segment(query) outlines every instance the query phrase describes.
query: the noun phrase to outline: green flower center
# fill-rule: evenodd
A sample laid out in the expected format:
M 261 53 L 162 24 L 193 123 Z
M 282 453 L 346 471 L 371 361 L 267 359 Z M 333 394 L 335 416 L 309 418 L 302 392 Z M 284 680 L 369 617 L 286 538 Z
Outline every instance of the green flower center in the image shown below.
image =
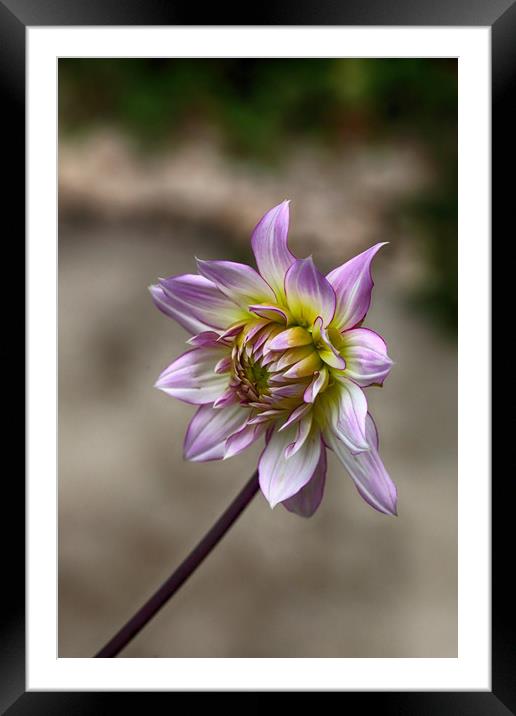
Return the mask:
M 249 383 L 254 387 L 256 392 L 259 394 L 263 393 L 267 388 L 268 384 L 269 372 L 266 367 L 262 366 L 261 364 L 250 361 L 244 366 L 245 375 Z

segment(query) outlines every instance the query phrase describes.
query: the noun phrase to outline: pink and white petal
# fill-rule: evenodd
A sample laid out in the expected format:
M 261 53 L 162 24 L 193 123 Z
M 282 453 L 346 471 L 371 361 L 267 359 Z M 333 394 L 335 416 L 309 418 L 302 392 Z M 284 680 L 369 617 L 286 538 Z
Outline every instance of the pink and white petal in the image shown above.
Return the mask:
M 308 345 L 306 346 L 302 346 L 298 348 L 294 348 L 284 351 L 276 362 L 275 365 L 275 369 L 281 371 L 313 353 L 313 346 Z
M 303 403 L 292 411 L 288 417 L 286 421 L 279 429 L 279 432 L 289 428 L 293 424 L 299 422 L 305 415 L 311 411 L 312 407 L 309 403 Z
M 393 363 L 388 356 L 386 343 L 380 335 L 370 329 L 364 328 L 356 328 L 345 331 L 342 335 L 344 345 L 342 350 L 346 360 L 346 374 L 360 386 L 364 387 L 374 384 L 382 385 L 385 379 L 389 373 Z
M 367 400 L 362 389 L 352 381 L 342 376 L 334 376 L 335 382 L 328 397 L 329 406 L 328 415 L 330 428 L 337 437 L 344 442 L 349 449 L 354 452 L 366 451 L 371 449 L 366 437 Z
M 256 351 L 257 345 L 261 338 L 261 332 L 264 332 L 266 328 L 270 327 L 270 323 L 267 319 L 255 319 L 254 323 L 252 320 L 247 323 L 245 329 L 244 333 L 243 342 L 246 343 L 250 341 L 256 337 L 253 341 L 253 351 Z
M 309 332 L 300 326 L 296 326 L 294 327 L 285 329 L 272 338 L 267 344 L 266 350 L 271 351 L 283 351 L 292 348 L 296 348 L 312 344 L 312 338 Z
M 224 294 L 246 311 L 250 304 L 275 302 L 275 293 L 258 272 L 249 266 L 232 261 L 206 260 L 197 259 L 198 270 L 203 276 L 214 283 L 220 290 Z
M 225 445 L 228 437 L 243 427 L 247 421 L 249 411 L 238 403 L 215 410 L 211 405 L 204 405 L 199 408 L 190 422 L 185 437 L 183 451 L 185 459 L 192 461 L 206 461 L 222 459 L 225 453 Z
M 305 381 L 282 385 L 275 387 L 271 387 L 269 390 L 274 403 L 275 402 L 284 398 L 288 399 L 293 398 L 300 400 L 306 388 L 306 379 Z
M 270 321 L 286 324 L 291 320 L 286 310 L 274 305 L 255 304 L 255 305 L 248 305 L 249 310 L 259 316 Z
M 282 503 L 286 509 L 300 516 L 308 518 L 312 516 L 318 508 L 323 498 L 327 469 L 326 449 L 322 445 L 319 461 L 312 476 L 306 485 L 298 492 L 293 496 Z
M 178 358 L 160 374 L 154 386 L 171 396 L 189 403 L 198 404 L 212 403 L 223 394 L 228 385 L 229 374 L 217 374 L 214 369 L 221 357 L 228 353 L 228 348 L 223 346 L 196 348 L 185 353 Z
M 284 372 L 282 378 L 295 379 L 307 377 L 311 375 L 315 372 L 321 369 L 322 365 L 321 359 L 315 350 L 311 354 L 292 365 L 288 370 Z M 271 379 L 273 383 L 276 381 Z
M 225 447 L 224 459 L 232 457 L 240 453 L 261 437 L 264 433 L 267 427 L 266 423 L 248 424 L 230 436 L 229 437 L 226 442 Z
M 311 326 L 317 317 L 321 316 L 324 327 L 332 321 L 335 312 L 336 300 L 335 293 L 332 287 L 325 277 L 318 271 L 311 257 L 307 258 L 296 260 L 288 270 L 285 277 L 285 289 L 288 308 L 295 319 L 302 324 Z
M 344 370 L 346 367 L 346 363 L 343 357 L 331 350 L 319 350 L 319 355 L 323 362 L 335 369 L 340 370 Z
M 279 419 L 285 415 L 286 411 L 282 409 L 272 409 L 263 411 L 248 420 L 248 425 L 255 425 L 263 423 L 269 423 L 273 420 Z M 259 407 L 259 404 L 250 403 L 254 407 Z
M 269 323 L 265 322 L 267 324 L 259 330 L 255 335 L 256 336 L 253 341 L 254 355 L 259 351 L 261 356 L 263 353 L 263 349 L 268 340 L 272 338 L 280 329 L 280 327 L 273 323 Z
M 159 280 L 159 284 L 166 296 L 169 307 L 177 314 L 176 320 L 183 325 L 183 321 L 194 319 L 202 324 L 202 328 L 195 330 L 195 333 L 212 328 L 227 329 L 230 325 L 246 319 L 248 314 L 239 307 L 220 291 L 215 284 L 204 277 L 194 274 L 186 274 Z
M 217 363 L 214 368 L 215 373 L 219 374 L 223 374 L 229 372 L 232 364 L 231 354 L 228 351 L 228 354 L 222 357 Z
M 295 440 L 296 427 L 292 427 L 283 432 L 273 431 L 259 460 L 259 478 L 261 490 L 272 508 L 279 503 L 284 501 L 296 494 L 311 478 L 319 461 L 321 449 L 321 442 L 319 430 L 314 430 L 298 452 L 290 458 L 286 458 L 285 453 L 287 446 Z
M 230 384 L 224 392 L 214 401 L 213 406 L 214 409 L 219 409 L 235 403 L 241 401 L 233 386 Z
M 329 374 L 327 369 L 323 366 L 320 370 L 315 372 L 311 382 L 304 392 L 304 401 L 308 403 L 313 403 L 319 393 L 323 391 L 327 387 L 329 380 Z
M 278 299 L 284 298 L 284 283 L 285 273 L 295 260 L 295 256 L 288 249 L 287 240 L 289 221 L 289 201 L 284 201 L 267 212 L 254 229 L 251 240 L 252 247 L 260 274 L 273 289 Z
M 322 317 L 318 316 L 313 323 L 312 332 L 313 341 L 319 352 L 321 359 L 329 366 L 339 370 L 344 370 L 346 366 L 345 360 L 340 354 L 339 349 L 333 345 L 327 330 L 323 325 Z M 339 345 L 342 339 L 338 333 Z
M 231 339 L 240 334 L 246 324 L 246 320 L 240 320 L 235 323 L 231 325 L 221 334 L 219 338 L 219 342 L 231 342 Z
M 310 434 L 313 420 L 313 416 L 312 411 L 303 415 L 297 425 L 297 432 L 295 441 L 287 446 L 285 453 L 286 458 L 289 459 L 304 445 Z
M 363 320 L 369 309 L 373 284 L 371 272 L 371 263 L 378 250 L 388 242 L 377 244 L 353 258 L 331 272 L 326 277 L 335 290 L 336 298 L 336 305 L 335 316 L 331 325 L 341 331 L 355 326 Z
M 173 319 L 189 332 L 195 334 L 201 334 L 211 327 L 209 325 L 190 315 L 188 311 L 186 312 L 179 307 L 177 301 L 171 299 L 165 292 L 161 286 L 157 285 L 150 285 L 149 289 L 153 301 L 156 307 L 164 314 Z
M 211 346 L 215 345 L 219 342 L 220 334 L 214 331 L 208 330 L 210 331 L 204 331 L 198 334 L 193 336 L 186 341 L 190 345 L 197 348 L 198 347 Z
M 378 452 L 378 441 L 376 427 L 372 418 L 368 413 L 366 425 L 366 436 L 372 447 L 369 451 L 354 455 L 331 431 L 326 431 L 324 436 L 327 444 L 333 450 L 352 478 L 359 493 L 368 504 L 380 512 L 390 515 L 397 515 L 397 492 L 396 487 L 387 472 Z

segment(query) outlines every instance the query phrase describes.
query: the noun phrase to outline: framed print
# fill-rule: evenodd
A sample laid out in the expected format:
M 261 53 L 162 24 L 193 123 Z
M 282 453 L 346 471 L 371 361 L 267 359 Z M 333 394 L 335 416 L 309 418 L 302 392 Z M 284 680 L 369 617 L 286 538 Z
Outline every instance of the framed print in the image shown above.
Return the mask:
M 386 9 L 384 2 L 287 8 L 245 18 L 194 18 L 186 7 L 137 2 L 97 5 L 1 1 L 0 52 L 8 156 L 6 206 L 12 221 L 12 256 L 22 255 L 21 205 L 25 205 L 27 338 L 27 479 L 6 479 L 11 520 L 4 539 L 13 563 L 5 572 L 7 605 L 2 611 L 2 710 L 8 713 L 100 713 L 122 698 L 173 698 L 176 692 L 338 692 L 347 704 L 360 698 L 389 713 L 500 714 L 515 712 L 513 622 L 505 576 L 509 559 L 508 495 L 490 466 L 491 225 L 500 232 L 511 203 L 503 176 L 513 162 L 512 125 L 516 67 L 516 5 L 507 0 L 478 7 L 419 2 Z M 21 336 L 23 322 L 8 311 L 9 336 Z

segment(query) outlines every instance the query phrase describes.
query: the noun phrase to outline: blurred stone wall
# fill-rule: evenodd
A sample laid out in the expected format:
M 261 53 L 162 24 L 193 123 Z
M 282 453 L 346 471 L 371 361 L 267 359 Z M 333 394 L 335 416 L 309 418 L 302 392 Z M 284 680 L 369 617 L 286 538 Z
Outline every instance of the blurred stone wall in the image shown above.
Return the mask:
M 375 260 L 373 305 L 366 324 L 384 334 L 396 364 L 383 389 L 371 388 L 367 394 L 380 431 L 381 454 L 399 489 L 399 518 L 388 518 L 368 508 L 337 461 L 330 457 L 326 496 L 316 516 L 306 521 L 277 506 L 272 512 L 260 494 L 198 572 L 122 654 L 127 657 L 443 657 L 457 656 L 457 348 L 405 307 L 404 289 L 418 270 L 417 258 L 407 237 L 387 235 L 384 218 L 390 207 L 424 180 L 424 169 L 411 146 L 328 157 L 302 152 L 278 175 L 244 165 L 225 165 L 212 146 L 185 147 L 174 155 L 142 161 L 119 141 L 105 134 L 93 144 L 63 145 L 60 151 L 59 301 L 59 656 L 91 656 L 170 573 L 227 505 L 254 469 L 260 446 L 223 463 L 189 464 L 182 460 L 182 438 L 193 409 L 152 388 L 158 373 L 185 348 L 186 333 L 152 306 L 146 287 L 159 276 L 195 270 L 193 257 L 239 259 L 246 256 L 251 229 L 263 212 L 286 197 L 292 200 L 291 248 L 300 255 L 311 253 L 324 271 L 378 240 L 392 240 Z
M 329 264 L 340 259 L 344 239 L 347 253 L 356 252 L 376 241 L 385 240 L 385 218 L 395 205 L 414 196 L 428 181 L 428 168 L 416 146 L 406 142 L 380 146 L 352 145 L 345 151 L 325 151 L 318 147 L 305 144 L 288 153 L 279 167 L 271 168 L 248 161 L 229 161 L 223 150 L 213 138 L 200 136 L 180 143 L 174 150 L 145 155 L 119 134 L 105 130 L 88 136 L 81 142 L 60 144 L 60 204 L 62 212 L 111 219 L 138 217 L 150 221 L 181 222 L 215 230 L 244 250 L 248 250 L 249 232 L 263 212 L 263 207 L 272 207 L 287 197 L 295 201 L 297 243 L 301 252 L 310 253 L 317 246 Z

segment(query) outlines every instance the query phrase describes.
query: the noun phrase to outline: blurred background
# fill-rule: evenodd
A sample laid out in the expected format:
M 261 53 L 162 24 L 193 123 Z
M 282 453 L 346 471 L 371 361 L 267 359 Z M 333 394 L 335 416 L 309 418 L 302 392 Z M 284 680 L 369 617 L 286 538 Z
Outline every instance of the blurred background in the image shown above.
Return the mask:
M 195 271 L 194 256 L 251 262 L 250 233 L 261 215 L 285 198 L 291 199 L 290 246 L 299 257 L 311 254 L 324 272 L 378 241 L 390 241 L 375 259 L 373 305 L 365 323 L 385 335 L 395 366 L 383 389 L 370 388 L 367 395 L 380 431 L 382 457 L 399 490 L 399 518 L 388 518 L 367 507 L 336 460 L 330 458 L 325 499 L 314 517 L 306 521 L 279 507 L 272 511 L 260 494 L 200 570 L 121 655 L 128 657 L 452 657 L 457 655 L 457 63 L 447 59 L 60 59 L 59 68 L 59 657 L 91 657 L 171 572 L 224 509 L 255 468 L 260 446 L 223 463 L 185 463 L 182 458 L 182 438 L 193 409 L 152 388 L 157 375 L 185 348 L 186 332 L 155 309 L 146 289 L 157 277 Z

